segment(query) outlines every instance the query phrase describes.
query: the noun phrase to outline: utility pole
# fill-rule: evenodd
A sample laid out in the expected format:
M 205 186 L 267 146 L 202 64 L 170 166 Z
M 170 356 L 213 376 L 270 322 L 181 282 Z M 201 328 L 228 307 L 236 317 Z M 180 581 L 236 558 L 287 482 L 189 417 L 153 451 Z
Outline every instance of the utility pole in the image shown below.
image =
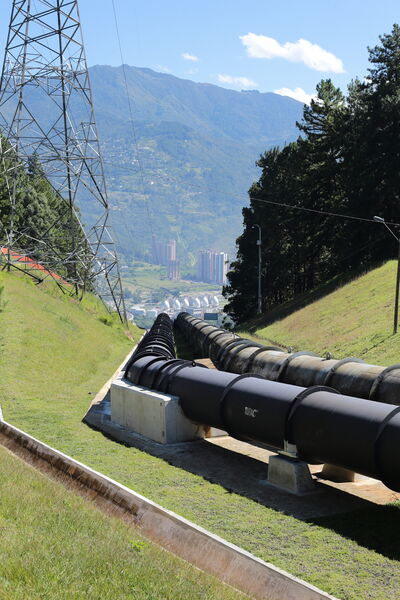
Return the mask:
M 0 241 L 0 246 L 9 246 L 9 262 L 13 250 L 35 258 L 35 251 L 40 247 L 41 262 L 50 275 L 59 270 L 68 283 L 68 294 L 73 288 L 78 296 L 89 285 L 102 298 L 106 305 L 115 308 L 123 322 L 127 321 L 117 254 L 110 230 L 108 197 L 93 104 L 92 94 L 79 16 L 78 0 L 13 0 L 7 41 L 0 83 L 0 126 L 8 143 L 0 145 L 0 171 L 5 179 L 10 195 L 11 212 L 16 210 L 15 182 L 18 171 L 27 170 L 33 156 L 37 158 L 40 168 L 55 192 L 65 203 L 64 217 L 69 215 L 71 239 L 67 255 L 63 257 L 51 241 L 51 232 L 57 224 L 51 222 L 46 232 L 31 241 L 31 248 L 17 246 L 22 233 L 14 229 L 13 220 L 11 228 Z M 80 216 L 82 210 L 85 227 Z M 75 230 L 78 223 L 80 235 Z M 57 278 L 57 285 L 62 285 Z
M 262 314 L 262 298 L 261 283 L 262 261 L 262 238 L 261 227 L 257 223 L 253 226 L 258 228 L 258 238 L 256 243 L 258 247 L 258 282 L 257 305 L 257 314 Z
M 396 286 L 395 301 L 394 324 L 394 332 L 392 333 L 396 334 L 398 329 L 398 317 L 399 303 L 400 281 L 400 239 L 398 239 L 398 252 L 397 269 Z

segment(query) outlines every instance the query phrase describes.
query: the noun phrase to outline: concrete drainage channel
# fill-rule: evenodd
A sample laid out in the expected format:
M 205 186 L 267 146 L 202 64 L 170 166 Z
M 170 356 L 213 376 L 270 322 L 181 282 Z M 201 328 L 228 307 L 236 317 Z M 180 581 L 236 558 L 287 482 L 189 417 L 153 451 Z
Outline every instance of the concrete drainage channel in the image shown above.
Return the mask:
M 41 470 L 50 470 L 65 476 L 90 492 L 92 500 L 99 497 L 108 504 L 122 511 L 143 534 L 163 547 L 217 578 L 254 598 L 266 600 L 308 600 L 337 599 L 313 586 L 262 560 L 172 512 L 167 510 L 115 481 L 45 444 L 4 421 L 0 410 L 0 443 L 14 453 L 32 463 Z

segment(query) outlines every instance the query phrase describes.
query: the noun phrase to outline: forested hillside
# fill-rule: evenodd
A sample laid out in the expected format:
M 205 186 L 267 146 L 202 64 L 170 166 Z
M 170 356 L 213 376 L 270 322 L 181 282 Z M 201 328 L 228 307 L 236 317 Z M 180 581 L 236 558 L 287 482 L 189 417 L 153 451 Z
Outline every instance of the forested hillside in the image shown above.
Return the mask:
M 341 273 L 359 273 L 396 254 L 398 245 L 383 224 L 371 221 L 376 214 L 389 222 L 400 223 L 400 26 L 394 25 L 391 33 L 381 37 L 381 44 L 369 50 L 370 69 L 366 79 L 354 81 L 349 87 L 347 97 L 328 80 L 321 81 L 317 88 L 317 99 L 304 108 L 303 117 L 298 126 L 301 135 L 298 140 L 281 149 L 276 148 L 266 151 L 257 164 L 262 170 L 261 178 L 250 188 L 250 208 L 242 209 L 246 228 L 238 240 L 239 252 L 224 293 L 228 300 L 228 312 L 240 323 L 256 313 L 257 265 L 257 223 L 262 227 L 263 307 L 265 311 L 323 283 Z M 334 214 L 349 215 L 356 218 L 339 217 Z
M 297 136 L 295 122 L 301 117 L 302 103 L 271 93 L 263 94 L 253 91 L 236 92 L 213 85 L 197 83 L 150 70 L 126 66 L 124 67 L 95 66 L 90 69 L 96 116 L 101 140 L 115 235 L 120 251 L 127 258 L 150 259 L 153 231 L 159 239 L 177 238 L 180 257 L 189 263 L 197 249 L 212 247 L 233 253 L 235 238 L 239 235 L 242 223 L 241 212 L 248 188 L 257 176 L 255 162 L 265 149 L 294 140 Z M 53 105 L 50 99 L 42 99 L 31 86 L 29 101 L 35 114 L 41 114 L 41 122 L 51 121 Z M 81 197 L 81 211 L 88 222 L 92 222 L 96 207 Z M 75 124 L 85 119 L 79 102 L 71 102 Z
M 248 187 L 256 177 L 255 161 L 266 148 L 292 141 L 297 137 L 295 124 L 301 115 L 302 105 L 294 100 L 271 93 L 264 94 L 253 91 L 236 92 L 213 85 L 197 83 L 147 69 L 125 66 L 130 106 L 128 102 L 123 67 L 95 66 L 90 69 L 98 125 L 103 147 L 115 228 L 120 247 L 125 257 L 150 258 L 152 230 L 160 239 L 177 238 L 180 257 L 186 262 L 195 259 L 187 255 L 201 248 L 213 247 L 233 253 L 234 243 L 242 225 L 241 212 Z
M 0 248 L 10 246 L 14 249 L 45 265 L 50 269 L 54 268 L 61 277 L 76 279 L 76 271 L 84 267 L 67 261 L 72 247 L 80 242 L 84 244 L 84 236 L 77 218 L 68 210 L 66 201 L 57 194 L 43 175 L 38 158 L 33 155 L 29 161 L 27 170 L 19 166 L 14 153 L 3 138 L 0 141 L 2 167 L 0 174 Z

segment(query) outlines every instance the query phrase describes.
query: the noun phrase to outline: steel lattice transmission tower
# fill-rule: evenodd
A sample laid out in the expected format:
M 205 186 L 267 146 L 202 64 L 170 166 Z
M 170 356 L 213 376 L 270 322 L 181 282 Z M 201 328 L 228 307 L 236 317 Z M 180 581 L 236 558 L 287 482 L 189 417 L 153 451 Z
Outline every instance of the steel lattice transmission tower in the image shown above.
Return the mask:
M 117 257 L 109 226 L 109 205 L 82 34 L 77 0 L 13 0 L 0 87 L 0 125 L 4 138 L 0 140 L 0 169 L 6 182 L 10 199 L 10 219 L 6 230 L 0 230 L 0 248 L 9 268 L 16 265 L 15 257 L 22 254 L 36 260 L 40 248 L 41 263 L 48 271 L 47 275 L 63 272 L 63 278 L 55 277 L 59 286 L 64 285 L 65 278 L 69 283 L 65 288 L 79 293 L 84 289 L 93 288 L 108 305 L 116 308 L 122 320 L 127 321 Z M 38 236 L 27 237 L 26 232 L 16 229 L 14 216 L 18 210 L 17 172 L 28 171 L 33 156 L 39 165 L 40 169 L 57 195 L 64 200 L 67 227 L 71 226 L 70 245 L 63 256 L 51 241 L 50 229 L 57 224 L 49 223 L 47 230 Z M 84 215 L 85 226 L 82 225 L 78 202 Z M 19 246 L 20 239 L 26 240 L 24 247 Z

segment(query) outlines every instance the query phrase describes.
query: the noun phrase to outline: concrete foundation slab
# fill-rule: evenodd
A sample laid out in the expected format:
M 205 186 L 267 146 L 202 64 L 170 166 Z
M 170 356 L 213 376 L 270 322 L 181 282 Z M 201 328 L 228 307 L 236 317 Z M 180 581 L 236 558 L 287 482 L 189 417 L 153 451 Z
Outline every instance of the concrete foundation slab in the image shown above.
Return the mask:
M 307 463 L 280 455 L 270 456 L 268 471 L 268 483 L 272 484 L 292 493 L 298 495 L 310 494 L 316 492 L 316 488 L 314 480 L 313 480 Z
M 185 417 L 179 404 L 179 398 L 157 392 L 138 386 L 133 385 L 124 379 L 116 379 L 111 386 L 111 419 L 114 423 L 131 430 L 159 443 L 168 444 L 205 438 L 205 428 L 194 423 Z

